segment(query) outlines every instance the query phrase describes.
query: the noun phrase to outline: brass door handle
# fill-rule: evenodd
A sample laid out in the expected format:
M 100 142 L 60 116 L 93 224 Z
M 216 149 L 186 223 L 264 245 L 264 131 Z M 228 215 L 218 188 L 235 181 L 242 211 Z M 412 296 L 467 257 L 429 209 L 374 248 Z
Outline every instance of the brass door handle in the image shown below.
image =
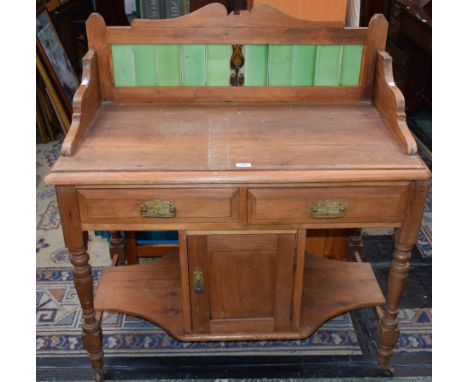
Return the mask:
M 145 217 L 156 218 L 171 218 L 176 216 L 176 206 L 174 202 L 156 199 L 151 201 L 146 202 L 140 205 L 139 209 L 141 216 Z
M 204 291 L 204 281 L 203 272 L 200 268 L 196 268 L 196 269 L 193 274 L 193 289 L 194 293 L 198 294 L 202 294 Z
M 332 218 L 336 218 L 345 216 L 346 208 L 343 202 L 338 201 L 331 199 L 326 199 L 315 202 L 312 206 L 310 210 L 312 218 L 323 219 Z

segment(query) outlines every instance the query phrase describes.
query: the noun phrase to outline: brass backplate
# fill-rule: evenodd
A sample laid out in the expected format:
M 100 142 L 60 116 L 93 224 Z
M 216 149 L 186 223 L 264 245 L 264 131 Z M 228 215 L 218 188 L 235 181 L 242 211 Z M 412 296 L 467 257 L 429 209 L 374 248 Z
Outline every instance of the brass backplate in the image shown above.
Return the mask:
M 158 218 L 170 218 L 175 217 L 176 213 L 176 208 L 175 203 L 169 201 L 165 201 L 157 199 L 150 201 L 146 202 L 140 205 L 140 213 L 143 217 Z
M 311 210 L 311 214 L 313 218 L 323 219 L 324 218 L 336 218 L 345 216 L 346 209 L 344 203 L 331 199 L 327 199 L 318 201 L 312 205 Z

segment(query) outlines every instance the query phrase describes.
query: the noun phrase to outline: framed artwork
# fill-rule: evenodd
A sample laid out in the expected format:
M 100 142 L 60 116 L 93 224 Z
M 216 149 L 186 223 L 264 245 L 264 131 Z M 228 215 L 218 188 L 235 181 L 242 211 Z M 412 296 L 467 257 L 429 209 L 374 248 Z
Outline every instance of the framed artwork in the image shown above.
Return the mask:
M 75 92 L 79 85 L 79 81 L 77 76 L 63 47 L 46 9 L 44 8 L 36 14 L 36 34 L 39 53 L 44 53 L 45 57 L 40 57 L 53 73 L 50 73 L 52 78 L 56 77 L 59 86 L 63 92 L 69 104 L 71 104 Z

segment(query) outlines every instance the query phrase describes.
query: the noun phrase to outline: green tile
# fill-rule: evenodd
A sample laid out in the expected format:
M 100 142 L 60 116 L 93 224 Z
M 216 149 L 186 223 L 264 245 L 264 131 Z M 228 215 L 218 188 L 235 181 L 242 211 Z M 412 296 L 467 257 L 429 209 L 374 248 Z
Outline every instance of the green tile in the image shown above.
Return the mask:
M 134 65 L 135 77 L 135 86 L 156 86 L 157 84 L 156 49 L 156 45 L 134 45 L 133 48 Z
M 343 47 L 341 67 L 341 73 L 340 86 L 358 86 L 360 78 L 361 66 L 363 50 L 363 45 L 344 45 Z
M 206 45 L 182 45 L 181 48 L 182 72 L 182 82 L 183 86 L 206 86 Z
M 316 66 L 314 84 L 317 86 L 338 86 L 340 82 L 340 67 L 342 51 L 342 45 L 319 45 L 318 48 L 316 62 Z
M 245 56 L 245 86 L 268 86 L 268 52 L 269 50 L 268 45 L 246 45 Z
M 293 45 L 293 51 L 292 86 L 313 86 L 314 82 L 315 66 L 317 49 L 317 45 Z
M 230 72 L 230 65 L 231 47 L 228 45 L 207 45 L 207 86 L 229 86 Z
M 269 86 L 291 86 L 292 74 L 293 48 L 292 45 L 270 45 L 270 49 L 269 72 Z
M 135 77 L 133 60 L 132 45 L 124 45 L 116 44 L 112 46 L 112 60 L 114 75 L 114 80 L 115 86 L 121 87 L 126 86 L 135 86 Z
M 156 49 L 157 51 L 158 73 L 158 81 L 159 86 L 181 86 L 180 54 L 179 56 L 179 45 L 158 45 Z
M 155 45 L 141 44 L 135 45 L 113 44 L 112 49 L 112 58 L 115 86 L 229 86 L 231 49 L 230 45 Z M 245 45 L 245 86 L 359 86 L 363 51 L 363 45 Z

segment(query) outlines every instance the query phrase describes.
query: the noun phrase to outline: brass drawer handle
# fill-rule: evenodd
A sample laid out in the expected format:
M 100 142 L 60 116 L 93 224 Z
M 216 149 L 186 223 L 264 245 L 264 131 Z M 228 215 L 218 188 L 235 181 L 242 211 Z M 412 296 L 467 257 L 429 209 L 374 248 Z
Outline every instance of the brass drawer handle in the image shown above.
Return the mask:
M 336 218 L 345 216 L 346 208 L 343 202 L 341 202 L 331 199 L 326 199 L 318 201 L 312 205 L 311 210 L 311 214 L 313 218 L 323 219 L 324 218 Z
M 176 213 L 176 206 L 174 202 L 156 199 L 156 200 L 149 201 L 144 203 L 139 207 L 140 213 L 143 217 L 158 218 L 170 218 L 175 217 Z

